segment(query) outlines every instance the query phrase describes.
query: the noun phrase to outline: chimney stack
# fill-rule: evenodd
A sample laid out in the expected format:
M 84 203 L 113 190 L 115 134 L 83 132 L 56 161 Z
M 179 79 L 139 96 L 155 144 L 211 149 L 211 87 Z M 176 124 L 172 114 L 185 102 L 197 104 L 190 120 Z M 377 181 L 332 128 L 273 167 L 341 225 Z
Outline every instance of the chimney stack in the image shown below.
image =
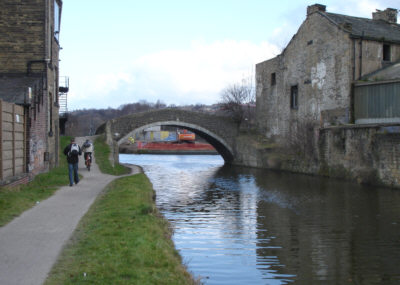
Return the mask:
M 308 16 L 313 13 L 320 11 L 322 12 L 326 12 L 326 7 L 325 5 L 317 4 L 313 4 L 315 5 L 308 6 L 307 9 L 307 16 Z
M 373 12 L 372 15 L 373 20 L 382 20 L 391 23 L 397 23 L 397 13 L 398 13 L 397 9 L 389 8 L 388 8 L 383 11 L 377 9 L 376 12 Z

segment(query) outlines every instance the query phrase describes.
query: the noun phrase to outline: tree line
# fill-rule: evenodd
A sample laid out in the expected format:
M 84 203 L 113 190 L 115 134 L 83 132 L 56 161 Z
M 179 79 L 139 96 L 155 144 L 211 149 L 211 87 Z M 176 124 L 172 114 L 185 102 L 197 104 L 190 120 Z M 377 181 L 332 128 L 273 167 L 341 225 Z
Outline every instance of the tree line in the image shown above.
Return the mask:
M 105 122 L 112 119 L 131 114 L 141 112 L 166 108 L 177 108 L 192 111 L 212 113 L 219 113 L 221 108 L 219 104 L 207 105 L 200 104 L 180 106 L 170 105 L 168 106 L 159 99 L 156 103 L 148 102 L 145 100 L 138 101 L 140 102 L 124 104 L 117 108 L 97 109 L 86 109 L 76 110 L 69 113 L 65 131 L 66 135 L 75 136 L 83 136 L 94 135 L 98 127 Z
M 229 85 L 225 89 L 221 91 L 219 103 L 211 105 L 197 104 L 193 105 L 179 106 L 171 105 L 167 106 L 164 102 L 158 100 L 154 103 L 141 100 L 139 102 L 124 104 L 115 109 L 110 107 L 106 109 L 87 109 L 77 110 L 69 113 L 65 131 L 66 135 L 75 136 L 81 136 L 94 135 L 98 127 L 106 121 L 126 115 L 146 111 L 167 108 L 176 108 L 199 112 L 204 112 L 213 114 L 231 116 L 240 126 L 248 128 L 252 126 L 255 122 L 255 93 L 253 81 L 251 77 L 244 79 L 240 82 Z

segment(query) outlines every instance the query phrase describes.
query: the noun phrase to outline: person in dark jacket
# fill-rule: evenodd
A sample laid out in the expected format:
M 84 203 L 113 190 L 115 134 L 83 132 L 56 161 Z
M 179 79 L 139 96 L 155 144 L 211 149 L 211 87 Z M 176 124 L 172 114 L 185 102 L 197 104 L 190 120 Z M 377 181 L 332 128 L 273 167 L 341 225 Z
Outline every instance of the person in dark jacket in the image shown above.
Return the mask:
M 75 143 L 75 139 L 73 138 L 72 137 L 71 142 L 68 146 L 66 146 L 63 152 L 66 156 L 67 158 L 69 174 L 70 186 L 74 186 L 73 185 L 74 180 L 76 185 L 79 183 L 78 168 L 79 157 L 78 156 L 82 154 L 81 147 L 80 149 L 79 145 Z

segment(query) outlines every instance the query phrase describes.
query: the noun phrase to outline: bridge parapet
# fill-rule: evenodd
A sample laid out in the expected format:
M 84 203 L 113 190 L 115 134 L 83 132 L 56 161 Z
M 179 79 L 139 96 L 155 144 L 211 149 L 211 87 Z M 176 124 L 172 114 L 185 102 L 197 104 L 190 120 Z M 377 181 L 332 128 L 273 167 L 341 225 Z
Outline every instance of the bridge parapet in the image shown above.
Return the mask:
M 212 115 L 204 113 L 189 111 L 172 108 L 156 110 L 132 114 L 114 119 L 110 121 L 110 130 L 114 138 L 119 144 L 134 133 L 151 126 L 158 125 L 166 125 L 180 127 L 188 129 L 201 136 L 214 146 L 227 162 L 231 162 L 234 158 L 235 140 L 238 134 L 238 125 L 232 119 L 228 117 Z M 97 131 L 97 133 L 105 132 L 105 123 Z

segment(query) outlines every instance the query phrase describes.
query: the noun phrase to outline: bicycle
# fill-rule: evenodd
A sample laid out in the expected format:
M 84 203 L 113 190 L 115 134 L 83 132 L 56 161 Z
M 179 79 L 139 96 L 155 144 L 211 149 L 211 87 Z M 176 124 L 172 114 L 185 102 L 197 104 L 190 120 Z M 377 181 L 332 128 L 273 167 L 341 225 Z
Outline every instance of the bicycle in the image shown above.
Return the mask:
M 85 164 L 88 170 L 89 171 L 90 171 L 92 156 L 91 158 L 91 153 L 85 153 Z

